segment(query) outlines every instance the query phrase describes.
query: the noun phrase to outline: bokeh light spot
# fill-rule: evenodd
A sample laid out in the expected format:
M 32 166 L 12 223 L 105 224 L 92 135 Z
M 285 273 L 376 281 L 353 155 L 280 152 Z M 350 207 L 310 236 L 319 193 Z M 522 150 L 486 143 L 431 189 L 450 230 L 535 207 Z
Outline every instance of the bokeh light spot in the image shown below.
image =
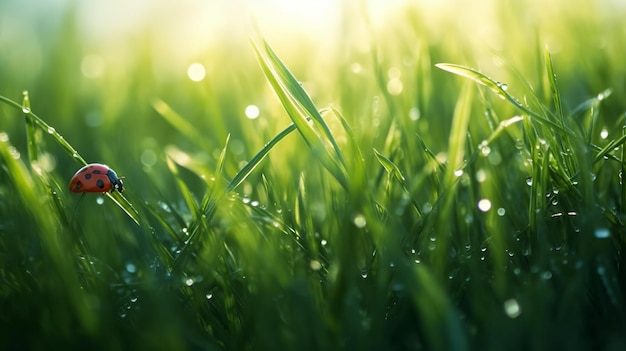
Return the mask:
M 245 109 L 245 114 L 247 118 L 251 119 L 255 119 L 259 117 L 260 113 L 260 112 L 259 108 L 255 105 L 248 105 Z
M 482 200 L 478 201 L 478 207 L 482 212 L 486 212 L 490 210 L 492 205 L 490 200 L 488 199 L 480 199 Z
M 201 81 L 205 78 L 206 74 L 206 70 L 204 66 L 202 64 L 198 63 L 193 63 L 188 67 L 187 72 L 188 78 L 195 82 L 197 82 Z

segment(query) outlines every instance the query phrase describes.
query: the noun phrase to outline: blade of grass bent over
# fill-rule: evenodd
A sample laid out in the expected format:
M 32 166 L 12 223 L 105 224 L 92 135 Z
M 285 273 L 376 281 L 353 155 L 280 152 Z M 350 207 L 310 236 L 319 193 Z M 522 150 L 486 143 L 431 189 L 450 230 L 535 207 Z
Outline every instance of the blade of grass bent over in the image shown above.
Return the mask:
M 518 108 L 532 117 L 539 122 L 553 128 L 563 134 L 574 136 L 574 134 L 571 130 L 561 126 L 541 115 L 533 111 L 523 104 L 516 98 L 507 92 L 507 86 L 471 68 L 459 65 L 446 63 L 441 63 L 434 65 L 441 69 L 472 80 L 482 85 L 487 87 L 502 98 L 508 101 Z
M 315 155 L 325 167 L 346 190 L 348 186 L 348 177 L 344 158 L 328 127 L 310 99 L 300 84 L 266 43 L 264 47 L 266 51 L 265 55 L 260 52 L 258 47 L 252 41 L 252 45 L 265 76 L 275 92 L 288 115 L 309 147 L 313 150 Z

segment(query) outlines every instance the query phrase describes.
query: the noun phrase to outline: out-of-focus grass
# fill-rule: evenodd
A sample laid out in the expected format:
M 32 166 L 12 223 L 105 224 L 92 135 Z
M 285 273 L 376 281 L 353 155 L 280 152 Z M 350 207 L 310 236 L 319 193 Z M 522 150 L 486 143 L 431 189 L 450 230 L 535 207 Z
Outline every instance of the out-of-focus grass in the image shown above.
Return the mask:
M 513 3 L 494 1 L 477 6 L 461 1 L 406 5 L 383 16 L 376 16 L 377 4 L 342 2 L 337 32 L 327 40 L 308 34 L 284 43 L 274 32 L 250 46 L 246 31 L 227 26 L 196 53 L 159 25 L 169 14 L 158 7 L 125 36 L 105 37 L 83 31 L 85 10 L 78 3 L 52 12 L 35 29 L 25 25 L 31 17 L 12 2 L 2 4 L 0 47 L 0 298 L 2 305 L 0 344 L 5 349 L 87 348 L 92 349 L 413 349 L 417 350 L 522 349 L 620 349 L 625 347 L 624 211 L 626 188 L 621 181 L 624 164 L 625 69 L 620 51 L 626 37 L 623 6 L 588 1 L 546 3 L 528 0 Z M 126 192 L 109 196 L 89 194 L 81 201 L 67 190 L 68 179 L 84 162 L 105 162 L 125 178 Z M 192 62 L 202 63 L 207 75 L 197 83 L 185 74 Z

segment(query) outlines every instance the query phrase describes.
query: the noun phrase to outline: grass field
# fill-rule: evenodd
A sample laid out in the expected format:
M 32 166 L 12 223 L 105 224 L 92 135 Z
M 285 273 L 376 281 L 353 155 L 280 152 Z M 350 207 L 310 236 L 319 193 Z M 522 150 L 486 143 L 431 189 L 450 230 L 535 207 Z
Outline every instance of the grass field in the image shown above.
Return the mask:
M 621 181 L 626 167 L 626 6 L 620 1 L 460 1 L 394 1 L 393 5 L 357 0 L 323 4 L 317 13 L 309 1 L 280 7 L 243 1 L 228 6 L 217 2 L 154 3 L 94 2 L 93 7 L 75 1 L 37 2 L 38 7 L 11 0 L 0 4 L 0 346 L 4 350 L 84 349 L 104 350 L 626 350 L 626 185 Z M 84 163 L 106 163 L 124 178 L 124 193 L 75 195 L 68 190 L 69 179 Z

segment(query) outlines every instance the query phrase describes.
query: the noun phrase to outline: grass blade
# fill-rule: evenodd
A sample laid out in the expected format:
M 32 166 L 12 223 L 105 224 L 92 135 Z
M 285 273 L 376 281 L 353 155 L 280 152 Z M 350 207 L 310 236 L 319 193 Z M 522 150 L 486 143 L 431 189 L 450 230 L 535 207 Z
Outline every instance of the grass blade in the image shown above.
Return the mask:
M 327 125 L 300 84 L 265 42 L 266 55 L 262 54 L 253 42 L 252 44 L 262 69 L 271 86 L 281 102 L 287 113 L 307 144 L 326 168 L 344 188 L 348 189 L 347 174 L 344 159 Z
M 471 68 L 454 64 L 441 63 L 434 65 L 441 69 L 472 80 L 482 85 L 487 87 L 500 97 L 508 101 L 518 108 L 532 117 L 539 122 L 553 128 L 563 134 L 574 136 L 572 131 L 557 124 L 543 116 L 533 111 L 524 105 L 516 98 L 511 95 L 507 92 L 508 86 L 505 84 L 498 82 L 487 76 Z
M 291 124 L 280 132 L 275 136 L 260 150 L 253 156 L 251 160 L 246 163 L 229 183 L 226 189 L 227 193 L 231 191 L 238 187 L 249 175 L 261 162 L 267 155 L 274 146 L 284 138 L 296 129 L 296 124 Z
M 559 91 L 555 72 L 553 67 L 552 60 L 549 50 L 548 51 L 546 47 L 544 58 L 548 76 L 548 79 L 556 113 L 560 119 L 560 123 L 563 128 L 564 126 L 564 115 L 562 110 L 562 106 L 561 99 Z

